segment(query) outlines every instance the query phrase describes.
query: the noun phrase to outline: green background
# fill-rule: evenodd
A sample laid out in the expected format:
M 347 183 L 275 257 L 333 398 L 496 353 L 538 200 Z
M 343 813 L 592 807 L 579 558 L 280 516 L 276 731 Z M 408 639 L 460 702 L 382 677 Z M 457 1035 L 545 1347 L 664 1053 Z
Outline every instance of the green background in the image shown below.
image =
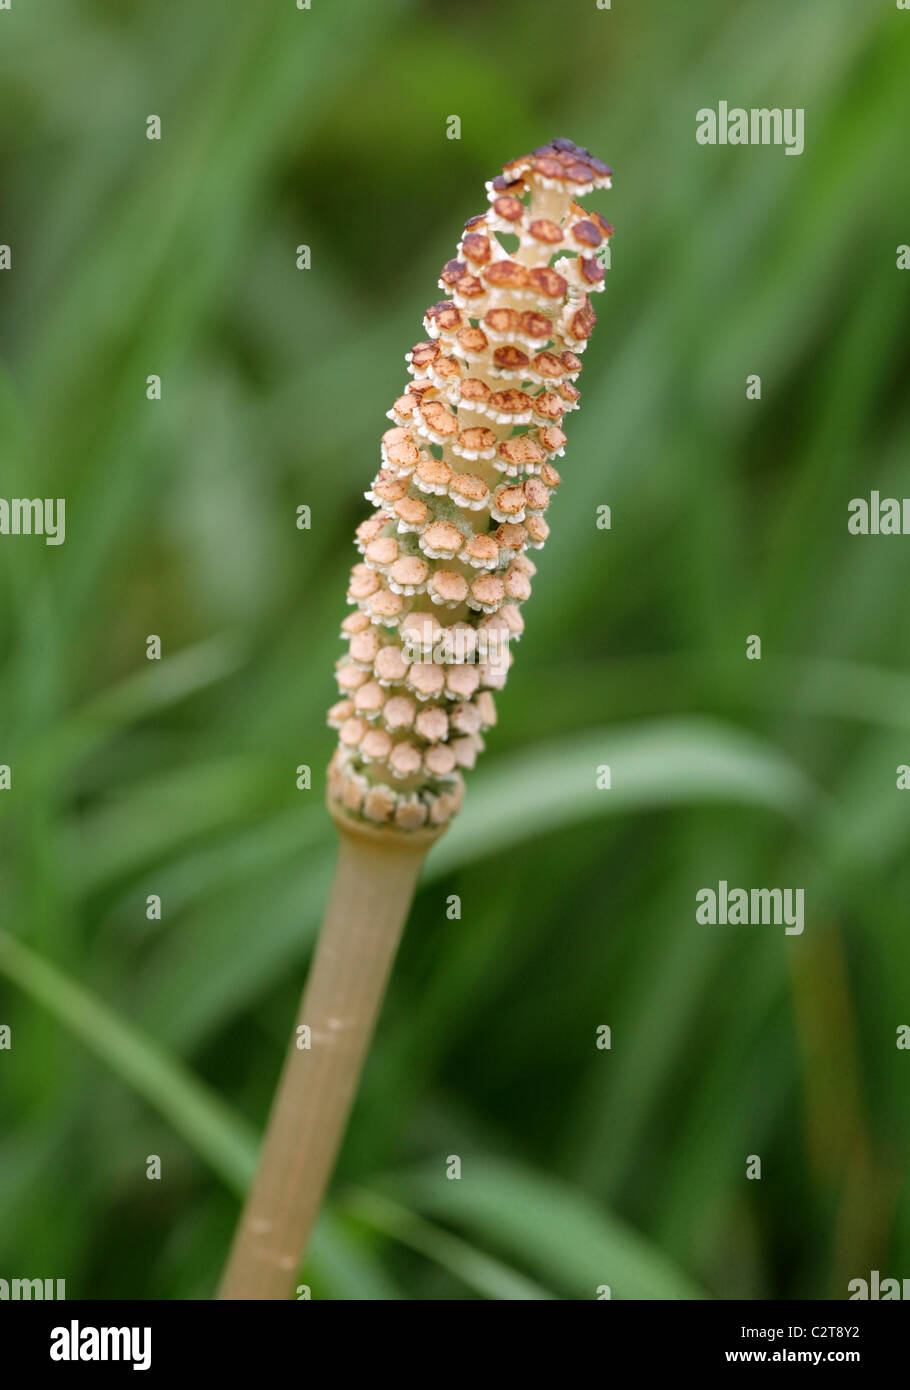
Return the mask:
M 910 539 L 847 535 L 850 498 L 908 493 L 907 295 L 895 250 L 910 239 L 910 17 L 888 0 L 655 3 L 334 3 L 14 3 L 0 14 L 0 240 L 12 247 L 12 270 L 0 274 L 0 492 L 67 498 L 67 543 L 0 537 L 0 758 L 14 773 L 0 800 L 0 1022 L 12 1027 L 12 1050 L 0 1051 L 0 1277 L 65 1277 L 69 1297 L 204 1298 L 211 1296 L 251 1165 L 328 885 L 334 841 L 321 799 L 345 576 L 383 428 L 438 273 L 501 163 L 555 136 L 571 137 L 614 165 L 615 190 L 590 198 L 618 229 L 544 553 L 514 670 L 459 821 L 434 854 L 407 933 L 327 1210 L 305 1272 L 314 1297 L 414 1299 L 630 1297 L 843 1297 L 852 1277 L 910 1274 L 908 1059 L 895 1030 L 910 1021 L 908 794 L 897 790 L 896 767 L 910 760 Z M 695 111 L 718 103 L 806 108 L 806 153 L 696 145 Z M 733 885 L 805 887 L 807 931 L 696 925 L 694 892 L 723 878 Z M 145 660 L 148 634 L 163 639 L 162 663 Z M 599 763 L 612 765 L 613 791 L 595 789 Z M 762 401 L 746 400 L 747 374 L 762 375 Z M 313 791 L 294 788 L 301 763 L 314 768 Z M 162 375 L 161 403 L 145 400 L 150 373 Z M 162 117 L 163 140 L 145 140 L 149 113 Z M 761 1182 L 745 1179 L 747 1155 L 762 1156 Z M 748 635 L 762 636 L 762 661 L 745 660 Z M 150 893 L 162 895 L 163 921 L 146 920 Z M 311 245 L 312 269 L 294 268 L 298 244 Z M 612 532 L 594 524 L 601 503 L 613 507 Z M 462 1158 L 461 1182 L 444 1177 L 449 1154 Z M 594 1047 L 601 1023 L 612 1026 L 612 1050 Z M 461 116 L 461 141 L 445 139 L 448 115 Z M 462 896 L 462 920 L 446 919 L 449 894 Z M 162 1181 L 145 1178 L 150 1154 L 162 1157 Z

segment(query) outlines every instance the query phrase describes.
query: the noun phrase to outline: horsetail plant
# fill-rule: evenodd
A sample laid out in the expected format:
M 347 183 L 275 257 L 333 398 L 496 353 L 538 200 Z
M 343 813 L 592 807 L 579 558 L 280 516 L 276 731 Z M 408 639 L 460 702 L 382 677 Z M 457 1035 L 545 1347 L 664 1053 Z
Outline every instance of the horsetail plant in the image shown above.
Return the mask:
M 467 221 L 455 258 L 444 265 L 438 285 L 449 296 L 426 311 L 425 338 L 406 355 L 411 380 L 388 414 L 393 424 L 382 437 L 380 468 L 366 496 L 375 511 L 356 531 L 361 560 L 353 566 L 347 599 L 353 610 L 341 626 L 349 648 L 336 671 L 341 698 L 328 715 L 340 738 L 328 772 L 328 803 L 339 832 L 339 852 L 330 900 L 263 1143 L 258 1171 L 236 1234 L 219 1296 L 228 1299 L 281 1299 L 289 1295 L 328 1183 L 424 855 L 461 807 L 464 769 L 471 768 L 496 717 L 494 695 L 505 681 L 535 570 L 529 552 L 542 547 L 549 533 L 545 514 L 560 477 L 553 461 L 564 453 L 563 417 L 578 406 L 581 356 L 596 320 L 588 295 L 603 288 L 604 270 L 598 255 L 613 233 L 609 224 L 574 199 L 611 184 L 611 169 L 569 140 L 559 139 L 509 163 L 487 187 L 490 210 Z

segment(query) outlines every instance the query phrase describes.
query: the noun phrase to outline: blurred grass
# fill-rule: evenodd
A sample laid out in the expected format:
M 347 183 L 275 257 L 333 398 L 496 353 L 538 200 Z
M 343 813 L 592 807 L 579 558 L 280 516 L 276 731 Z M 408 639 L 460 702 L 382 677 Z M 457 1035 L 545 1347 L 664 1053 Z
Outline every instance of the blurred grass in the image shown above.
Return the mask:
M 907 1080 L 894 1040 L 910 988 L 908 805 L 893 780 L 909 749 L 906 547 L 845 533 L 850 496 L 907 492 L 907 289 L 893 258 L 907 234 L 908 25 L 899 11 L 838 1 L 570 7 L 401 4 L 182 6 L 59 2 L 3 13 L 0 239 L 14 248 L 0 315 L 0 495 L 67 497 L 67 544 L 0 543 L 0 757 L 15 773 L 0 801 L 0 1020 L 13 1027 L 13 1051 L 0 1053 L 0 1273 L 65 1276 L 71 1296 L 209 1297 L 262 1124 L 328 881 L 332 848 L 320 791 L 296 792 L 295 766 L 324 767 L 332 742 L 323 726 L 351 539 L 389 405 L 441 265 L 501 161 L 559 133 L 587 144 L 617 169 L 616 189 L 597 203 L 618 227 L 599 330 L 587 355 L 555 516 L 515 670 L 461 818 L 429 863 L 307 1278 L 317 1298 L 518 1298 L 620 1296 L 833 1297 L 873 1266 L 898 1275 L 910 1265 Z M 806 935 L 707 932 L 693 922 L 694 890 L 719 879 L 806 887 Z M 694 112 L 724 96 L 734 104 L 805 106 L 807 151 L 703 149 L 694 142 Z M 763 1154 L 762 1183 L 744 1181 L 745 1154 Z M 145 662 L 147 634 L 161 634 L 165 661 Z M 163 1155 L 163 1182 L 145 1180 L 146 1154 Z M 763 636 L 762 663 L 744 660 L 747 634 Z M 745 401 L 748 373 L 762 374 L 763 402 Z M 595 790 L 597 763 L 612 764 L 613 791 Z M 443 1177 L 449 1153 L 465 1161 L 460 1184 Z M 295 271 L 298 243 L 313 247 L 313 270 Z M 162 402 L 145 401 L 148 374 L 162 375 Z M 161 144 L 143 138 L 150 112 L 163 120 Z M 592 1046 L 601 1022 L 614 1029 L 610 1053 Z M 312 531 L 295 531 L 298 503 L 312 506 Z M 462 116 L 462 141 L 444 139 L 448 114 Z M 611 533 L 593 524 L 601 502 L 614 509 Z M 144 915 L 150 893 L 162 895 L 162 922 Z M 462 920 L 445 918 L 448 894 L 462 896 Z

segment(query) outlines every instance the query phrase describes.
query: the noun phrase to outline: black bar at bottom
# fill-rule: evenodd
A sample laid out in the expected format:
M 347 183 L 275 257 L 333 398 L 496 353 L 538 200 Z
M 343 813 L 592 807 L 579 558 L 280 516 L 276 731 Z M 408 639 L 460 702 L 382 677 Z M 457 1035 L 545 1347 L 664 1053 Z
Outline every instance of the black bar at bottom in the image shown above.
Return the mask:
M 282 1303 L 154 1302 L 122 1301 L 0 1302 L 0 1355 L 7 1369 L 16 1365 L 18 1385 L 39 1373 L 65 1381 L 75 1374 L 148 1376 L 203 1369 L 207 1380 L 233 1385 L 249 1380 L 265 1390 L 274 1371 L 323 1380 L 332 1365 L 348 1378 L 359 1362 L 366 1374 L 410 1380 L 494 1372 L 498 1365 L 513 1379 L 526 1372 L 536 1383 L 554 1377 L 559 1386 L 588 1377 L 598 1366 L 605 1371 L 706 1371 L 747 1366 L 766 1371 L 793 1364 L 823 1371 L 834 1365 L 866 1373 L 906 1363 L 908 1320 L 901 1302 L 630 1302 L 593 1300 L 583 1315 L 578 1305 L 561 1313 L 553 1302 L 529 1316 L 528 1306 L 465 1301 L 461 1303 L 375 1304 L 308 1301 Z

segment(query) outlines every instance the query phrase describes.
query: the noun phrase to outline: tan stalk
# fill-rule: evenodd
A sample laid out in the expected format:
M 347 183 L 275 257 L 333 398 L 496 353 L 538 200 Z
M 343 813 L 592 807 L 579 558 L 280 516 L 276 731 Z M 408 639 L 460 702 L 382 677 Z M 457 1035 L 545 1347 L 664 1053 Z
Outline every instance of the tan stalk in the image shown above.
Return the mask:
M 422 831 L 405 836 L 393 830 L 370 827 L 336 816 L 340 834 L 337 862 L 329 902 L 261 1150 L 258 1171 L 237 1231 L 219 1293 L 221 1299 L 275 1300 L 289 1297 L 328 1183 L 425 854 L 443 831 Z

